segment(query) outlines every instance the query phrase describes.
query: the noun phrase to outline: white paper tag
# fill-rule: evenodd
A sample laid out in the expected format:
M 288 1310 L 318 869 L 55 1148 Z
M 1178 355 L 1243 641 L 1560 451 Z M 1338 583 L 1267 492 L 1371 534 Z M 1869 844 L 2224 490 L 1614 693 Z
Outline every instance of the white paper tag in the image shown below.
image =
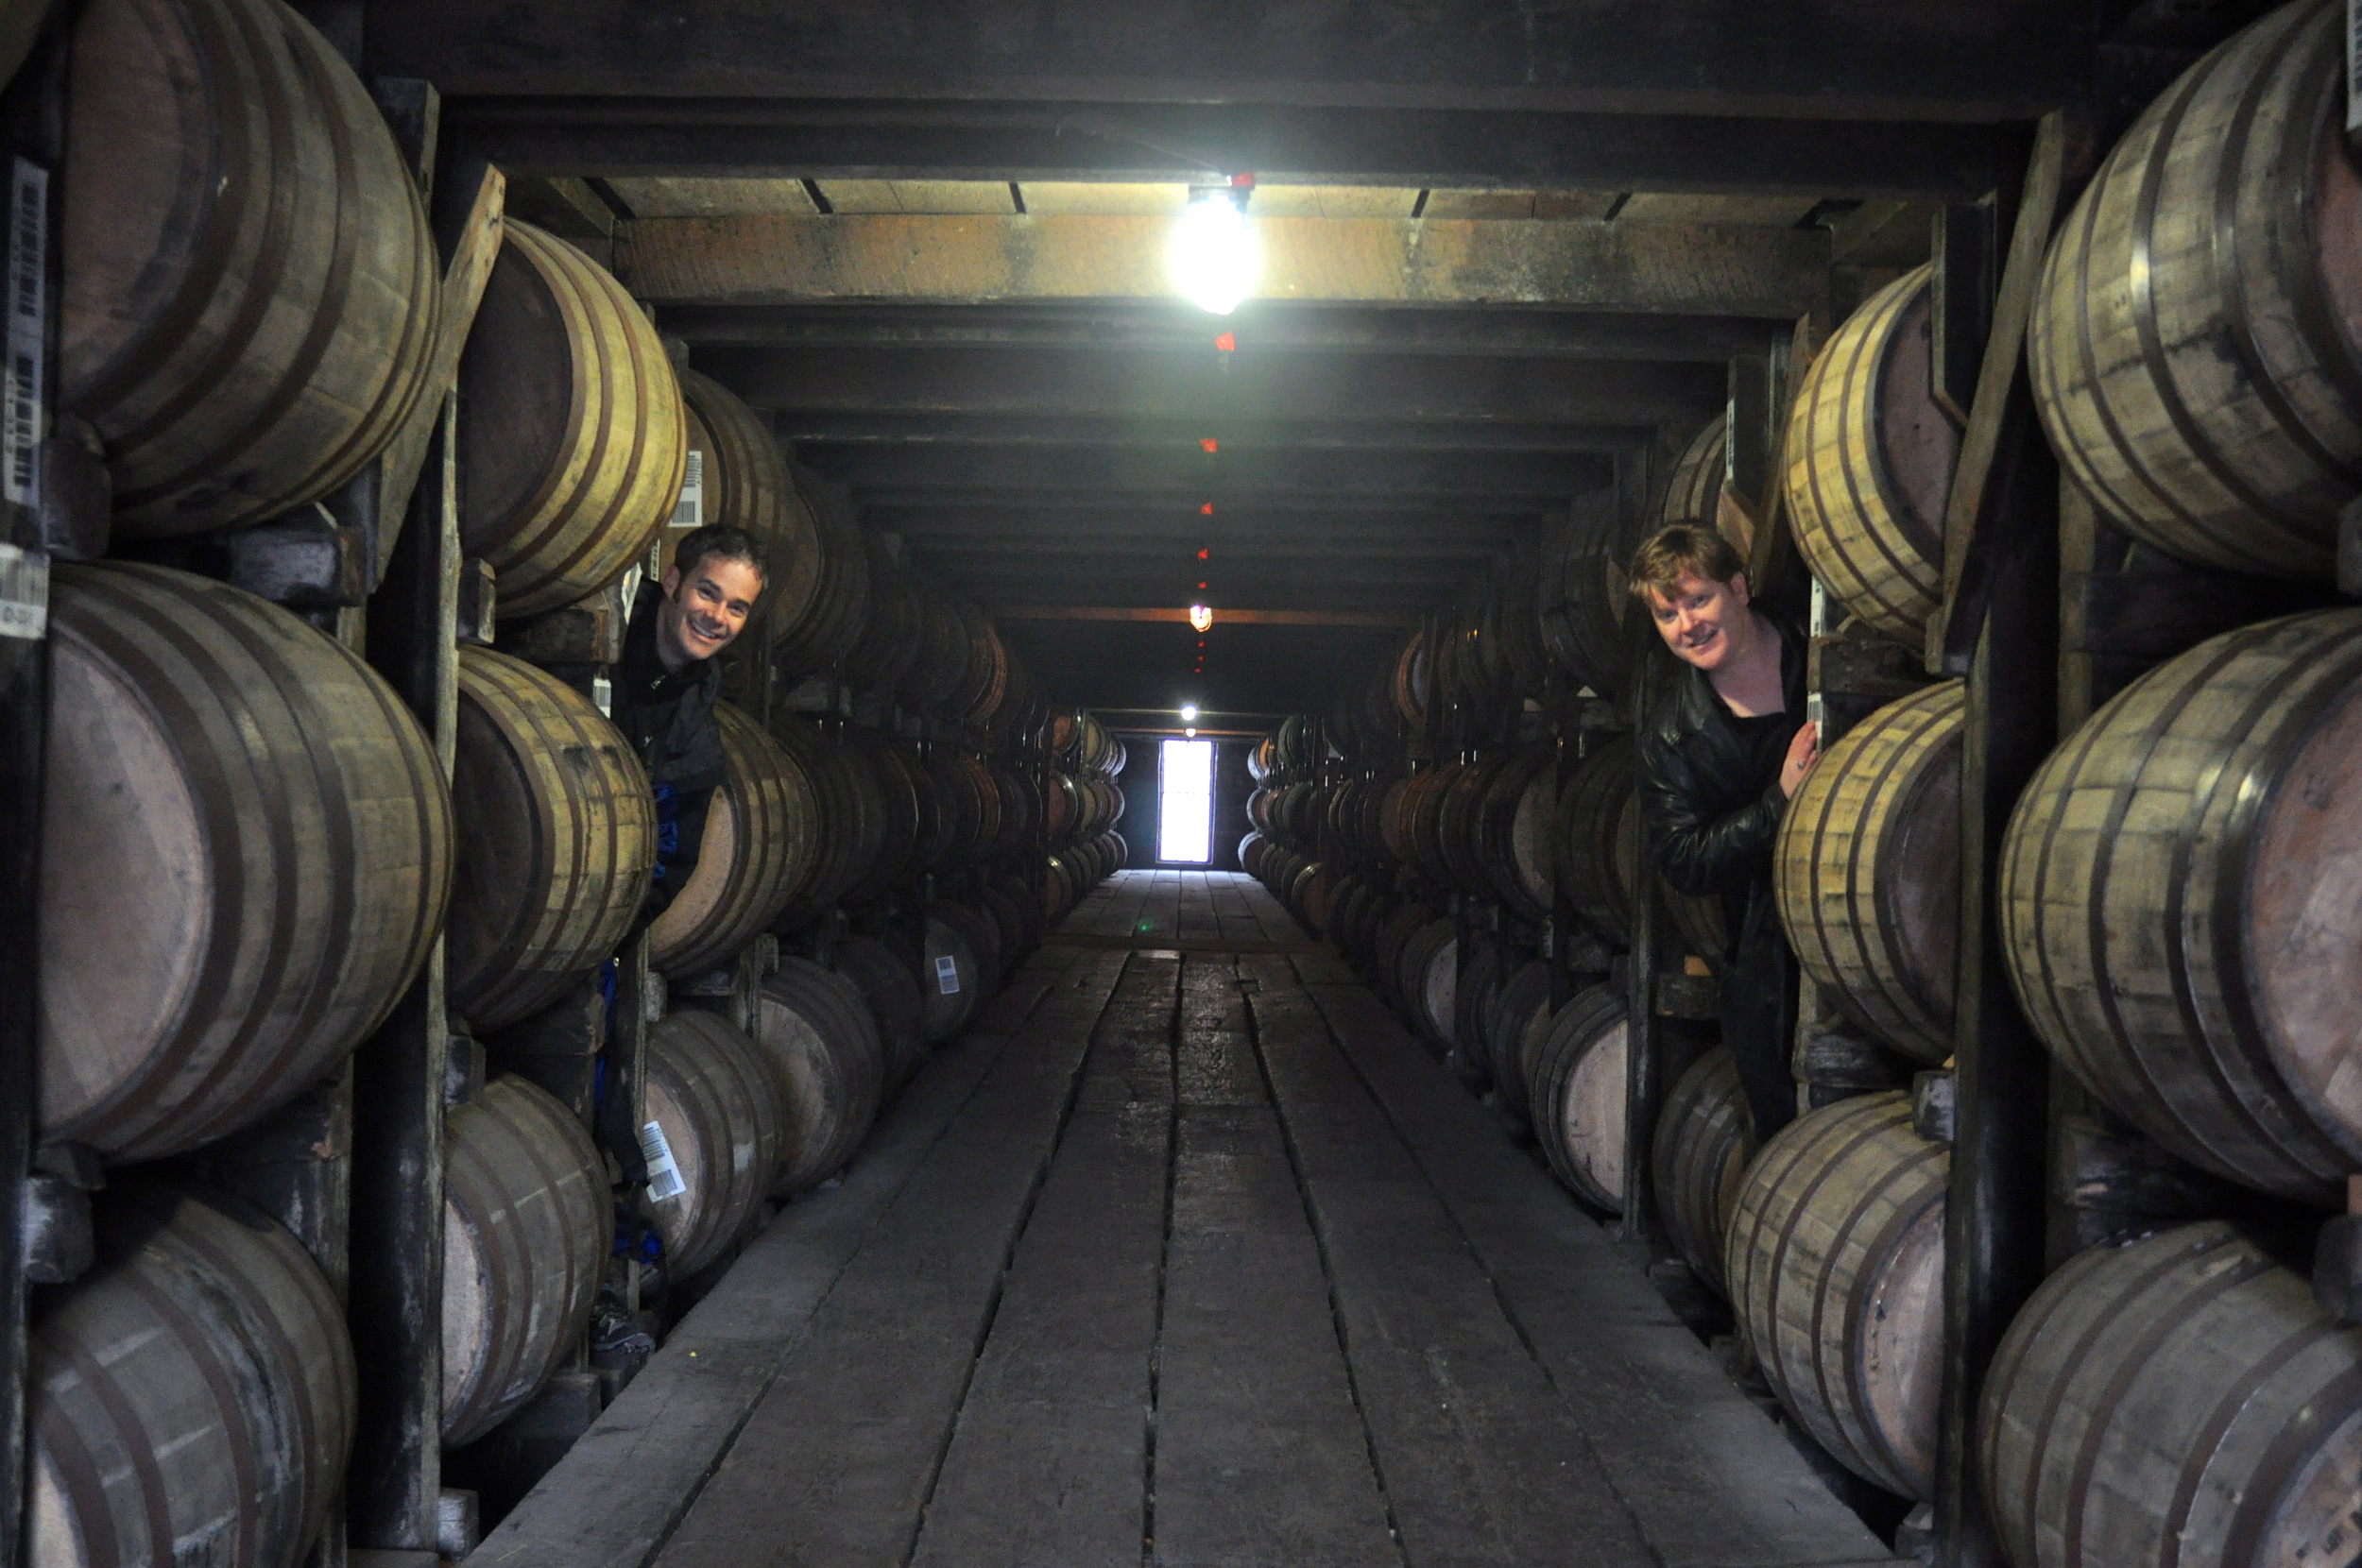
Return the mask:
M 642 1155 L 649 1173 L 647 1191 L 652 1200 L 660 1202 L 675 1198 L 687 1189 L 660 1123 L 651 1119 L 641 1129 L 640 1139 Z
M 39 640 L 45 636 L 49 588 L 49 564 L 48 555 L 0 543 L 0 637 Z
M 703 465 L 705 453 L 692 449 L 686 455 L 684 483 L 676 509 L 670 520 L 669 526 L 675 529 L 693 529 L 702 526 Z
M 960 988 L 956 960 L 950 956 L 938 956 L 934 961 L 938 981 L 939 993 L 946 996 L 959 993 Z
M 10 192 L 6 395 L 0 398 L 0 491 L 10 503 L 35 505 L 40 492 L 40 449 L 43 436 L 44 354 L 46 346 L 48 303 L 46 282 L 47 171 L 20 158 L 14 161 Z
M 612 687 L 610 679 L 604 673 L 593 677 L 591 685 L 591 695 L 594 705 L 604 717 L 611 719 Z

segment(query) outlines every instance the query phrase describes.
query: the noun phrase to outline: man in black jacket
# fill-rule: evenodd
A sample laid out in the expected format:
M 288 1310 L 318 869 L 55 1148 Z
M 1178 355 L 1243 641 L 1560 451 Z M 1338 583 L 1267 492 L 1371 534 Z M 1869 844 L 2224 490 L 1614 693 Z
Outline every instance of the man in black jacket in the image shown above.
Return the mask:
M 645 765 L 658 805 L 658 865 L 642 918 L 651 921 L 671 904 L 695 869 L 712 793 L 724 780 L 724 753 L 714 712 L 722 673 L 713 657 L 742 631 L 764 585 L 764 561 L 753 537 L 737 528 L 705 527 L 684 536 L 661 582 L 643 584 L 632 611 L 622 660 L 614 671 L 610 717 Z
M 1805 720 L 1805 638 L 1754 609 L 1742 564 L 1728 542 L 1711 528 L 1676 524 L 1656 534 L 1635 554 L 1629 590 L 1648 608 L 1668 646 L 1686 667 L 1653 706 L 1637 740 L 1647 836 L 1669 883 L 1683 894 L 1720 897 L 1731 946 L 1723 955 L 1722 1024 L 1760 1137 L 1766 1138 L 1794 1117 L 1796 1096 L 1789 1063 L 1795 1019 L 1796 964 L 1778 922 L 1772 883 L 1774 841 L 1787 803 L 1817 759 L 1817 727 Z

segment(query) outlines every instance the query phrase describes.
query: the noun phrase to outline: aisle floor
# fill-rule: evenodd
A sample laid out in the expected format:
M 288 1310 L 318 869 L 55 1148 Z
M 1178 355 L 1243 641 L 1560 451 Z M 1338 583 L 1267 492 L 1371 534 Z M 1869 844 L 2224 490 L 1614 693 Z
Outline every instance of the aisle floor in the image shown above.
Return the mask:
M 508 1568 L 1037 1568 L 1581 1564 L 1587 1568 L 1763 1568 L 1892 1561 L 1663 1304 L 1635 1266 L 1344 968 L 1246 877 L 1138 870 L 1099 887 L 961 1040 L 940 1051 L 893 1107 L 839 1185 L 790 1205 L 584 1439 L 471 1559 Z

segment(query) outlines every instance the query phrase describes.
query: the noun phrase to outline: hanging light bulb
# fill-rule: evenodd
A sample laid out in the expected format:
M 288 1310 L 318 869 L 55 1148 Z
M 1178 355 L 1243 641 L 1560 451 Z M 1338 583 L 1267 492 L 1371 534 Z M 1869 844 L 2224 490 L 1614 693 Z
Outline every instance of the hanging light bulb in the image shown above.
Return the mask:
M 1255 286 L 1259 268 L 1258 247 L 1245 221 L 1244 205 L 1252 186 L 1252 176 L 1240 176 L 1228 186 L 1192 187 L 1188 206 L 1174 235 L 1170 264 L 1172 281 L 1180 292 L 1209 314 L 1229 315 Z
M 1195 704 L 1184 704 L 1179 710 L 1181 718 L 1187 723 L 1193 723 L 1199 715 L 1199 709 Z
M 1202 634 L 1208 630 L 1214 619 L 1210 608 L 1203 605 L 1193 605 L 1188 609 L 1189 622 L 1194 630 Z

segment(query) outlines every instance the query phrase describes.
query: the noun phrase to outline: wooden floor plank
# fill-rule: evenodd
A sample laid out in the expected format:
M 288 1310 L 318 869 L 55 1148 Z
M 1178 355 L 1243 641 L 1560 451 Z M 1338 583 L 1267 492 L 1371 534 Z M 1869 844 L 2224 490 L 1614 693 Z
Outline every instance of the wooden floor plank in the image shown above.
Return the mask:
M 1257 1036 L 1298 1173 L 1315 1217 L 1363 1411 L 1407 1558 L 1412 1565 L 1525 1565 L 1572 1560 L 1593 1568 L 1654 1568 L 1654 1559 L 1581 1430 L 1498 1304 L 1490 1280 L 1382 1113 L 1330 1039 L 1325 1021 L 1284 959 L 1256 957 L 1241 963 L 1259 983 L 1252 1000 Z
M 1398 1561 L 1338 1343 L 1319 1256 L 1256 1061 L 1232 963 L 1193 957 L 1187 961 L 1179 1066 L 1180 1121 L 1155 1419 L 1154 1562 L 1171 1568 L 1369 1568 Z
M 1096 1032 L 1076 1105 L 1016 1254 L 926 1516 L 914 1561 L 917 1568 L 970 1568 L 983 1563 L 1044 1568 L 1137 1568 L 1143 1552 L 1147 1424 L 1165 1226 L 1172 1099 L 1172 1028 L 1180 963 L 1173 959 L 1137 959 Z
M 1614 1253 L 1607 1233 L 1580 1210 L 1532 1160 L 1510 1146 L 1488 1111 L 1458 1086 L 1362 986 L 1338 986 L 1310 992 L 1346 1055 L 1378 1099 L 1485 1266 L 1665 1568 L 1783 1568 L 1869 1560 L 1884 1554 L 1875 1537 L 1819 1482 L 1783 1437 L 1739 1391 L 1640 1274 Z
M 807 1195 L 787 1207 L 681 1323 L 634 1381 L 541 1482 L 479 1546 L 487 1560 L 510 1568 L 640 1568 L 690 1505 L 844 1268 L 972 1096 L 1004 1047 L 1001 1039 L 977 1036 L 938 1049 L 886 1113 L 835 1186 Z M 1070 953 L 1059 972 L 1070 971 L 1081 959 Z
M 1002 1268 L 1018 1235 L 1070 1103 L 1087 1041 L 1127 960 L 1121 954 L 1089 954 L 1044 999 L 813 1313 L 810 1331 L 782 1366 L 721 1465 L 656 1559 L 666 1568 L 902 1568 L 991 1311 Z

